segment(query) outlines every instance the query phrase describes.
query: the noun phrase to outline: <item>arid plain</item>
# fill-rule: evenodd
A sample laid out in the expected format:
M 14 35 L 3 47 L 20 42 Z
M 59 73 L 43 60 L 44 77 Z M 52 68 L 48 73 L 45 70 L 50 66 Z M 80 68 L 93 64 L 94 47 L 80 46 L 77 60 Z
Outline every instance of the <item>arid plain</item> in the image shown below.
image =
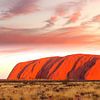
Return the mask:
M 76 82 L 60 81 L 51 81 L 41 80 L 38 80 L 34 81 L 0 81 L 0 100 L 100 100 L 100 82 L 98 81 L 92 81 L 80 82 Z

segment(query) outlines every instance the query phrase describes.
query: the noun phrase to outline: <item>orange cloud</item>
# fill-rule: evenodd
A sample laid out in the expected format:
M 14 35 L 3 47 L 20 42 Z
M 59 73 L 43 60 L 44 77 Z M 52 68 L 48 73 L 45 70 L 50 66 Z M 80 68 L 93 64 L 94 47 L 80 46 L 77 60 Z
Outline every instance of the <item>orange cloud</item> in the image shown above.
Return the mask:
M 27 31 L 27 33 L 28 33 L 33 30 L 24 30 L 18 29 L 15 30 L 11 29 L 13 30 L 9 29 L 4 29 L 2 30 L 3 34 L 1 32 L 0 35 L 0 42 L 1 46 L 3 44 L 9 45 L 10 44 L 16 44 L 14 45 L 21 44 L 26 44 L 39 45 L 43 46 L 41 45 L 47 45 L 52 44 L 50 45 L 55 45 L 59 44 L 64 45 L 67 47 L 67 45 L 73 46 L 77 45 L 76 46 L 88 45 L 91 44 L 96 45 L 96 43 L 100 43 L 100 42 L 98 42 L 100 39 L 100 37 L 97 35 L 91 35 L 82 33 L 85 27 L 69 27 L 71 28 L 67 28 L 56 30 L 57 31 L 47 33 L 47 35 L 43 34 L 39 35 L 28 35 L 24 33 Z M 33 32 L 34 34 L 34 31 Z
M 33 50 L 33 48 L 28 46 L 27 44 L 27 47 L 21 46 L 23 47 L 17 47 L 19 46 L 14 47 L 12 46 L 11 48 L 11 45 L 8 49 L 6 46 L 6 49 L 2 50 L 0 50 L 0 53 L 11 53 L 20 52 Z M 10 48 L 10 49 L 9 50 L 9 48 Z
M 67 23 L 73 23 L 77 21 L 81 15 L 80 11 L 73 13 L 69 18 L 69 19 Z

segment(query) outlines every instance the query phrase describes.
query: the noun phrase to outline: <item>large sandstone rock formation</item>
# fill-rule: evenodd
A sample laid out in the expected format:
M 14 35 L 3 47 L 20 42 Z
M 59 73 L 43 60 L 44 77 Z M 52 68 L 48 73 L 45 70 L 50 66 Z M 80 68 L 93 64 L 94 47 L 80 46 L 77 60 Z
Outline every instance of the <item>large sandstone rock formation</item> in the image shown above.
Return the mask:
M 59 80 L 100 80 L 100 57 L 99 55 L 95 55 L 79 54 L 73 54 L 75 55 L 71 55 L 63 57 L 52 57 L 44 58 L 36 60 L 26 62 L 22 62 L 16 65 L 13 69 L 8 77 L 8 80 L 27 80 L 42 79 Z

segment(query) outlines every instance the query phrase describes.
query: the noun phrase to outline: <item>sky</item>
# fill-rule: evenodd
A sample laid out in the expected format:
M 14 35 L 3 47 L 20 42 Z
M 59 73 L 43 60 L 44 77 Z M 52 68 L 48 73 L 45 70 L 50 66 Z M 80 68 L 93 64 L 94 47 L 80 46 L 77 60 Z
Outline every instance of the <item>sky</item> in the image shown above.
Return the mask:
M 7 77 L 16 64 L 20 62 L 32 60 L 45 57 L 54 56 L 63 56 L 71 54 L 79 53 L 92 54 L 100 54 L 100 4 L 100 0 L 0 0 L 0 78 L 7 78 Z

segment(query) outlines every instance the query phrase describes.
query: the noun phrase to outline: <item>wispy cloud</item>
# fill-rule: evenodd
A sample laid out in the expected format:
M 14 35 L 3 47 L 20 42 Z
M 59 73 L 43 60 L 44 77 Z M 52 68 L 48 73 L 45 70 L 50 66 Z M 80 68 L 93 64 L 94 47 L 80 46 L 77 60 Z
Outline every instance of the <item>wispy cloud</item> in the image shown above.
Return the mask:
M 11 46 L 10 44 L 10 47 L 5 46 L 7 47 L 5 48 L 6 47 L 2 47 L 2 50 L 0 47 L 0 54 L 4 53 L 2 54 L 11 53 L 16 53 L 26 51 L 26 52 L 32 50 L 33 50 L 35 49 L 31 46 L 27 46 L 29 45 L 25 46 L 21 45 L 22 46 Z
M 96 43 L 96 39 L 98 42 L 100 39 L 100 35 L 96 33 L 91 34 L 87 32 L 86 34 L 85 28 L 87 28 L 83 26 L 79 27 L 81 26 L 77 27 L 71 27 L 57 30 L 49 32 L 50 33 L 47 33 L 39 35 L 37 34 L 38 35 L 34 35 L 34 30 L 33 33 L 33 34 L 28 35 L 24 33 L 27 31 L 29 33 L 31 30 L 31 34 L 32 32 L 32 30 L 26 29 L 27 30 L 23 29 L 24 30 L 20 29 L 9 29 L 3 28 L 0 34 L 0 42 L 1 46 L 3 44 L 11 44 L 9 45 L 13 44 L 17 45 L 18 44 L 26 44 L 39 45 L 43 46 L 41 45 L 48 45 L 50 44 L 55 45 L 60 44 L 68 46 L 67 45 L 73 46 L 72 45 L 76 46 L 75 45 L 77 46 L 94 44 L 96 45 L 97 41 Z M 98 43 L 99 45 L 99 42 Z
M 48 23 L 42 28 L 44 29 L 49 28 L 53 26 L 57 20 L 57 16 L 50 16 L 52 17 L 44 22 Z
M 39 8 L 36 4 L 36 2 L 39 0 L 16 0 L 18 1 L 12 0 L 3 0 L 5 1 L 0 1 L 0 19 L 4 19 L 19 15 L 24 14 L 26 14 L 34 12 L 39 10 Z
M 47 27 L 48 28 L 55 25 L 56 22 L 59 21 L 60 18 L 65 18 L 63 17 L 67 18 L 67 24 L 71 23 L 75 23 L 77 20 L 78 22 L 78 20 L 81 15 L 81 11 L 84 4 L 85 3 L 84 0 L 72 1 L 74 0 L 70 1 L 64 2 L 58 5 L 54 8 L 54 12 L 50 19 L 48 20 L 48 24 L 46 25 Z M 57 20 L 53 21 L 51 19 L 52 17 L 56 19 Z M 66 22 L 66 19 L 65 20 Z
M 95 22 L 96 22 L 100 23 L 100 15 L 96 15 L 98 16 L 93 17 L 92 21 Z
M 67 23 L 65 23 L 65 25 L 71 23 L 75 23 L 77 20 L 78 22 L 78 20 L 81 15 L 80 11 L 78 11 L 74 13 L 69 17 L 67 17 L 68 19 Z
M 73 41 L 73 44 L 77 44 L 84 43 L 89 44 L 87 43 L 92 43 L 94 39 L 94 37 L 97 37 L 100 39 L 100 25 L 99 27 L 100 21 L 100 13 L 98 9 L 100 9 L 100 7 L 97 1 L 99 0 L 96 0 L 96 2 L 93 0 L 90 2 L 90 0 L 76 0 L 78 1 L 72 0 L 68 0 L 67 2 L 63 2 L 55 7 L 54 7 L 52 15 L 51 13 L 49 17 L 50 18 L 43 20 L 44 26 L 39 27 L 41 28 L 25 29 L 13 29 L 1 28 L 0 31 L 0 43 L 3 44 L 17 44 L 19 43 L 24 44 L 28 43 L 29 44 L 63 44 L 68 43 L 72 45 L 72 42 L 70 41 Z M 11 5 L 10 12 L 12 8 L 12 12 L 14 11 L 15 14 L 20 14 L 25 13 L 25 14 L 35 10 L 34 7 L 35 6 L 28 6 L 31 5 L 36 5 L 36 1 L 38 0 L 17 0 L 20 1 L 21 5 L 19 5 L 12 7 Z M 95 10 L 93 9 L 93 13 L 91 7 L 91 6 L 95 8 L 97 11 L 98 12 L 94 12 Z M 49 28 L 53 29 L 51 30 L 48 29 L 48 33 L 45 29 Z M 99 41 L 97 38 L 95 38 L 95 44 L 97 39 L 98 42 Z M 59 29 L 58 25 L 61 24 L 61 26 Z M 33 7 L 33 9 L 30 9 L 30 7 Z M 81 37 L 81 40 L 77 38 Z M 26 3 L 28 4 L 26 8 Z M 58 28 L 53 28 L 56 26 Z M 77 40 L 79 42 L 76 42 L 76 38 Z M 82 36 L 84 37 L 82 40 Z M 64 26 L 62 25 L 67 24 Z M 34 18 L 33 21 L 34 23 Z M 92 41 L 89 40 L 91 39 Z M 22 6 L 23 4 L 23 8 Z M 87 39 L 86 37 L 87 35 Z M 65 18 L 66 17 L 68 18 Z M 62 21 L 59 21 L 60 20 Z M 63 22 L 65 23 L 62 23 Z

